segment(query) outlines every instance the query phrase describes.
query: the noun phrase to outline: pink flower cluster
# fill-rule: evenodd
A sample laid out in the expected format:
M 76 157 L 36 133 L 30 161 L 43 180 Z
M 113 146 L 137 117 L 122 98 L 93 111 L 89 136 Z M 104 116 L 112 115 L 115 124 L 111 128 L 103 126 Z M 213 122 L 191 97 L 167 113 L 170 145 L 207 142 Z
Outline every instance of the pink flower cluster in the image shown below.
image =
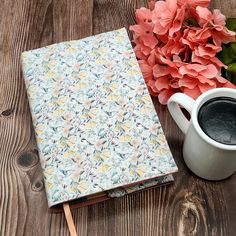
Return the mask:
M 194 98 L 198 97 L 202 93 L 212 88 L 221 87 L 228 87 L 235 88 L 235 86 L 221 76 L 221 68 L 226 67 L 215 55 L 222 50 L 221 45 L 235 40 L 235 33 L 227 29 L 225 25 L 225 17 L 220 11 L 216 9 L 211 12 L 208 8 L 210 0 L 167 0 L 165 1 L 151 1 L 149 4 L 149 9 L 142 7 L 136 11 L 136 16 L 137 24 L 129 27 L 133 34 L 134 50 L 139 61 L 139 64 L 150 93 L 155 96 L 158 96 L 160 103 L 166 104 L 170 96 L 176 92 L 182 92 Z

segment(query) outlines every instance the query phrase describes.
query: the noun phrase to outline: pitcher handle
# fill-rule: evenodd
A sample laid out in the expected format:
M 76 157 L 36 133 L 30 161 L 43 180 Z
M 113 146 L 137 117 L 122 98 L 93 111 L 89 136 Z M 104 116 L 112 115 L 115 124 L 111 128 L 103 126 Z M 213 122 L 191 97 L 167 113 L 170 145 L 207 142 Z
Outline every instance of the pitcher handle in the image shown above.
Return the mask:
M 173 95 L 172 95 L 168 101 L 168 109 L 172 117 L 183 133 L 186 134 L 189 126 L 189 122 L 181 110 L 180 106 L 181 106 L 187 110 L 190 114 L 190 116 L 193 108 L 194 102 L 194 101 L 192 98 L 182 93 L 177 93 Z

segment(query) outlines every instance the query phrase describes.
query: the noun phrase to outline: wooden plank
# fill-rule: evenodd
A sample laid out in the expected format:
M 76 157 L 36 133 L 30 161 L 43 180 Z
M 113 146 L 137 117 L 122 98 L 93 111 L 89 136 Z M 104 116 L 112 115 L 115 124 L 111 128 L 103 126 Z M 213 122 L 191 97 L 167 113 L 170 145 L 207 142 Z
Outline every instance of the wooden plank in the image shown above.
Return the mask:
M 221 0 L 215 0 L 211 1 L 211 7 L 215 9 L 220 9 L 221 13 L 228 17 L 236 17 L 236 1 L 232 0 L 223 1 Z
M 22 50 L 33 46 L 38 47 L 40 37 L 35 37 L 38 27 L 43 27 L 41 22 L 37 22 L 37 26 L 32 27 L 37 17 L 44 18 L 45 11 L 47 4 L 46 2 L 39 7 L 35 3 L 34 5 L 27 1 L 5 1 L 1 3 L 1 31 L 0 42 L 1 48 L 0 91 L 0 99 L 1 103 L 0 110 L 0 142 L 1 146 L 0 151 L 0 168 L 1 172 L 0 187 L 0 235 L 24 235 L 29 234 L 34 235 L 38 228 L 32 226 L 37 224 L 38 220 L 37 217 L 41 220 L 40 224 L 44 224 L 48 221 L 45 212 L 47 209 L 46 201 L 44 200 L 45 194 L 42 190 L 42 175 L 39 169 L 39 162 L 34 140 L 32 133 L 31 120 L 28 107 L 24 85 L 21 75 L 20 55 Z M 42 227 L 40 232 L 46 233 Z
M 47 45 L 53 43 L 80 38 L 134 24 L 134 10 L 138 7 L 146 5 L 147 1 L 131 0 L 90 0 L 86 1 L 78 0 L 30 0 L 7 0 L 3 0 L 0 6 L 0 142 L 0 235 L 8 236 L 57 235 L 62 236 L 69 235 L 64 214 L 52 214 L 48 211 L 41 170 L 39 162 L 24 84 L 21 75 L 20 55 L 22 51 Z M 73 210 L 73 215 L 79 235 L 98 235 L 113 236 L 133 235 L 137 236 L 176 235 L 235 235 L 236 227 L 234 216 L 236 209 L 236 175 L 222 182 L 211 182 L 202 180 L 193 175 L 183 163 L 181 150 L 184 137 L 172 120 L 165 107 L 158 105 L 157 99 L 153 99 L 171 149 L 179 167 L 179 172 L 173 185 L 148 190 L 88 207 Z M 224 14 L 236 17 L 236 2 L 232 0 L 214 0 L 212 6 L 221 9 Z

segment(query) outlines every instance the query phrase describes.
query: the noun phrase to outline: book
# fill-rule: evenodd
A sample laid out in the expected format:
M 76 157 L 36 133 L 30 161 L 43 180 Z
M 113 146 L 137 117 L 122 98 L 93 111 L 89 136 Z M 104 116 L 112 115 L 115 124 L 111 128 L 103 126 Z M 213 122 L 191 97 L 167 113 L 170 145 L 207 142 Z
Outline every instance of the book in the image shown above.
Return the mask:
M 22 53 L 22 61 L 23 75 L 26 87 L 39 153 L 43 173 L 49 208 L 54 207 L 66 202 L 75 202 L 82 206 L 105 200 L 114 197 L 118 197 L 136 191 L 173 181 L 172 173 L 177 172 L 177 167 L 171 153 L 156 112 L 146 86 L 125 28 L 112 31 L 82 39 L 59 43 L 28 51 Z

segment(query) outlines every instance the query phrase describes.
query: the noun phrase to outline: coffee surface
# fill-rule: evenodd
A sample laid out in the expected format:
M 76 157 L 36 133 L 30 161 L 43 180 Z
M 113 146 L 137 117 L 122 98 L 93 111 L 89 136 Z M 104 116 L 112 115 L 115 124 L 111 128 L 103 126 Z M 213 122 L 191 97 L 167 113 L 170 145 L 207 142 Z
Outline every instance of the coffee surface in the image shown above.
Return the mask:
M 198 120 L 199 124 L 202 129 L 209 137 L 218 142 L 229 145 L 236 145 L 236 99 L 225 97 L 218 97 L 209 100 L 203 104 L 198 113 Z

